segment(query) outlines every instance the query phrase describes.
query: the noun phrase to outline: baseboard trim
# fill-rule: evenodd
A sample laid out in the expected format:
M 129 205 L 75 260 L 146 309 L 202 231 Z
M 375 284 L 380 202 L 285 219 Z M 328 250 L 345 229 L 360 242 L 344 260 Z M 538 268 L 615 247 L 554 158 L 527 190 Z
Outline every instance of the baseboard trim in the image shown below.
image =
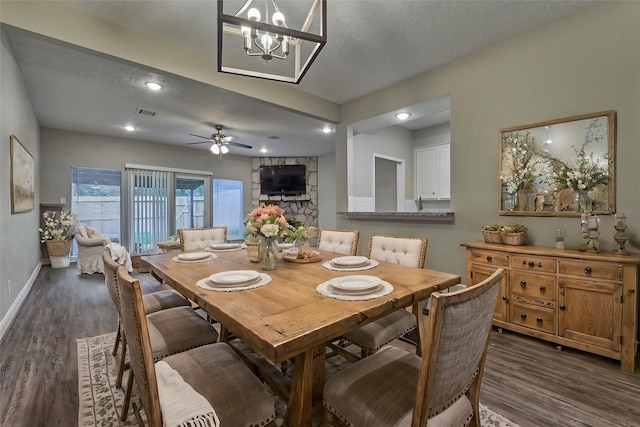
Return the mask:
M 34 284 L 40 270 L 42 266 L 42 262 L 39 262 L 24 286 L 7 313 L 0 322 L 0 342 L 2 342 L 5 335 L 19 311 Z

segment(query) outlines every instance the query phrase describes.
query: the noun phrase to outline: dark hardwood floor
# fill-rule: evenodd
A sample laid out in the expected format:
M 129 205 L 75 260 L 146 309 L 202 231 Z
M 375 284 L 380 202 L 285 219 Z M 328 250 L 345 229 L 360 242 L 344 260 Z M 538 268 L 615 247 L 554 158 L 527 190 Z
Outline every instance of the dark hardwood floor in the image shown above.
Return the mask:
M 115 331 L 118 319 L 101 275 L 77 275 L 73 264 L 69 269 L 43 267 L 30 294 L 0 345 L 0 426 L 73 426 L 77 424 L 78 409 L 76 339 Z M 489 353 L 482 386 L 481 401 L 490 408 L 524 427 L 533 426 L 591 426 L 595 427 L 640 426 L 640 361 L 635 374 L 622 373 L 618 362 L 567 348 L 560 351 L 553 344 L 507 332 L 500 334 L 495 331 L 491 333 Z M 148 274 L 135 274 L 147 289 L 158 287 L 157 282 Z

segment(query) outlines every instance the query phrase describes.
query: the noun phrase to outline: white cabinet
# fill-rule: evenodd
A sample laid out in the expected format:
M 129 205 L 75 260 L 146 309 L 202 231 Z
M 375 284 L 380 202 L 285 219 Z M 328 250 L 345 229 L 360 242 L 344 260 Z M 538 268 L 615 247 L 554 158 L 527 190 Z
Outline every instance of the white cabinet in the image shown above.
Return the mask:
M 422 199 L 450 199 L 450 144 L 442 144 L 417 148 L 414 150 L 415 166 L 415 198 L 422 197 Z

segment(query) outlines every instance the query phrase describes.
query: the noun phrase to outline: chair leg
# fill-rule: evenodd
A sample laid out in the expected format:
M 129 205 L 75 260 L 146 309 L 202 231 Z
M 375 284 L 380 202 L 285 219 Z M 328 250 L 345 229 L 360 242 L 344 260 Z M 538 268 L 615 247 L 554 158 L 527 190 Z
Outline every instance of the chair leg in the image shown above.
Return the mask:
M 133 384 L 133 380 L 134 376 L 132 371 L 130 371 L 127 383 L 127 388 L 125 394 L 125 398 L 124 398 L 122 410 L 120 418 L 121 421 L 126 421 L 127 419 L 128 413 L 131 397 Z
M 145 427 L 145 424 L 142 418 L 140 408 L 134 403 L 133 402 L 132 405 L 136 419 L 137 422 L 140 427 Z
M 122 386 L 122 382 L 123 376 L 126 366 L 126 355 L 127 349 L 126 340 L 126 336 L 122 333 L 122 344 L 121 355 L 120 360 L 118 364 L 118 373 L 115 385 L 119 388 L 123 387 Z
M 120 322 L 119 322 L 116 336 L 112 353 L 113 356 L 116 356 L 119 346 L 121 339 L 121 327 Z

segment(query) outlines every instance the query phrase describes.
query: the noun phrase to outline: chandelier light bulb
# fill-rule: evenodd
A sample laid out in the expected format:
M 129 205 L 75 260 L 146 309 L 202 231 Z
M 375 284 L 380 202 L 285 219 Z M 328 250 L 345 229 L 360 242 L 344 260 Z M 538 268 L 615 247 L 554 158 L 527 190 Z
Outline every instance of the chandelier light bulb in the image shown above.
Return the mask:
M 218 154 L 220 153 L 220 146 L 219 148 L 218 144 L 214 143 L 211 147 L 210 149 L 212 153 L 217 155 Z
M 248 12 L 248 19 L 254 21 L 259 21 L 261 16 L 259 10 L 256 8 L 251 8 Z
M 222 153 L 223 154 L 227 154 L 229 151 L 229 149 L 224 145 L 223 144 L 220 148 L 220 150 Z
M 245 26 L 241 26 L 241 32 L 244 38 L 245 37 L 250 37 L 251 29 L 251 28 Z
M 273 43 L 273 40 L 271 36 L 267 33 L 261 37 L 261 42 L 263 47 L 265 51 L 269 52 Z
M 285 22 L 285 18 L 283 14 L 280 12 L 275 12 L 273 15 L 272 20 L 273 24 L 280 27 L 284 26 Z

